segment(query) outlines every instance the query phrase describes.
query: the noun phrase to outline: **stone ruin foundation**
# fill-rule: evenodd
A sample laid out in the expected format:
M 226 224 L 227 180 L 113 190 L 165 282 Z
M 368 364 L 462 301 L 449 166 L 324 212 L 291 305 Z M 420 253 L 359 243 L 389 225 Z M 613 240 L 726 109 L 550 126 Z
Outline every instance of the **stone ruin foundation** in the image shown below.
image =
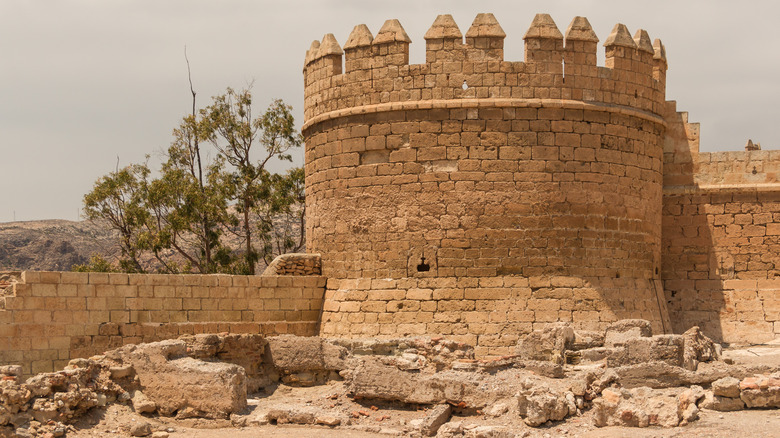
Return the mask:
M 494 359 L 476 360 L 473 346 L 442 338 L 355 339 L 239 334 L 204 334 L 145 344 L 129 345 L 86 359 L 73 359 L 64 370 L 20 380 L 20 367 L 4 366 L 0 370 L 0 436 L 64 436 L 87 411 L 120 404 L 150 418 L 147 427 L 124 430 L 134 436 L 162 435 L 166 427 L 151 426 L 163 417 L 212 419 L 233 427 L 292 424 L 379 432 L 407 436 L 467 437 L 488 436 L 525 436 L 534 428 L 584 418 L 595 426 L 676 427 L 696 421 L 700 410 L 732 411 L 747 409 L 780 408 L 780 372 L 777 367 L 733 365 L 722 360 L 721 348 L 695 327 L 680 335 L 653 335 L 650 322 L 643 320 L 620 320 L 603 331 L 579 331 L 564 323 L 555 323 L 526 335 L 516 346 L 514 354 Z M 323 388 L 318 398 L 305 402 L 276 404 L 272 395 L 292 389 Z

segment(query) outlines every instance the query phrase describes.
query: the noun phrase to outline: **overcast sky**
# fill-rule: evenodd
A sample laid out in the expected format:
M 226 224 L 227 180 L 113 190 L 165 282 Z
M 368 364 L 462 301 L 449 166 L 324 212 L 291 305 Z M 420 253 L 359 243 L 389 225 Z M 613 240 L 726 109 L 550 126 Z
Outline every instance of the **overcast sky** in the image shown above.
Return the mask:
M 0 0 L 0 222 L 57 218 L 76 220 L 84 193 L 88 192 L 97 178 L 115 169 L 117 158 L 121 166 L 143 161 L 146 154 L 158 155 L 170 144 L 171 132 L 191 105 L 183 50 L 186 44 L 199 105 L 206 106 L 211 96 L 253 83 L 257 115 L 276 97 L 294 106 L 298 127 L 302 122 L 302 63 L 311 41 L 333 32 L 342 46 L 354 26 L 365 22 L 375 35 L 386 18 L 399 18 L 412 40 L 411 63 L 424 62 L 424 34 L 439 13 L 451 13 L 464 34 L 478 12 L 493 12 L 507 34 L 504 53 L 507 60 L 522 61 L 523 35 L 537 12 L 549 13 L 563 32 L 575 15 L 587 16 L 603 44 L 615 22 L 625 23 L 632 34 L 641 27 L 666 44 L 669 65 L 667 99 L 678 101 L 678 109 L 690 112 L 690 120 L 702 123 L 702 150 L 742 150 L 747 138 L 760 142 L 765 150 L 780 147 L 780 108 L 780 34 L 777 30 L 780 3 L 769 1 L 656 1 L 552 0 L 527 1 L 453 0 L 445 1 L 401 0 L 381 1 L 117 0 Z M 296 161 L 301 165 L 304 152 L 298 151 Z

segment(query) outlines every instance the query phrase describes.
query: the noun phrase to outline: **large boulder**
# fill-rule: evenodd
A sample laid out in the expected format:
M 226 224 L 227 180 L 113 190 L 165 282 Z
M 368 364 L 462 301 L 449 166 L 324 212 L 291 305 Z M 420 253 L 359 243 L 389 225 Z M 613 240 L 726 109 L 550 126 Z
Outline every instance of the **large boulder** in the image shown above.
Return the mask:
M 124 347 L 116 352 L 124 362 L 132 365 L 136 373 L 139 385 L 145 396 L 156 405 L 159 413 L 168 416 L 176 414 L 181 417 L 227 418 L 230 414 L 243 410 L 247 405 L 246 376 L 243 367 L 232 364 L 205 361 L 186 356 L 187 346 L 183 340 L 169 340 L 158 342 Z
M 652 336 L 652 330 L 650 322 L 646 320 L 636 319 L 626 319 L 617 321 L 609 325 L 605 331 L 604 346 L 610 347 L 621 346 L 625 344 L 628 340 Z
M 721 396 L 714 394 L 713 391 L 708 391 L 705 395 L 704 400 L 700 403 L 699 407 L 711 410 L 724 412 L 741 410 L 745 409 L 745 403 L 739 398 L 733 398 Z
M 629 389 L 606 388 L 599 397 L 593 400 L 593 413 L 594 423 L 597 427 L 614 426 L 639 427 L 659 426 L 666 427 L 674 427 L 680 424 L 681 418 L 685 411 L 680 412 L 679 390 L 666 390 L 656 391 L 646 387 Z M 690 409 L 688 403 L 684 409 Z
M 334 377 L 336 372 L 343 370 L 347 368 L 346 360 L 348 353 L 347 349 L 341 346 L 335 345 L 320 337 L 302 337 L 291 335 L 283 335 L 266 339 L 268 343 L 265 355 L 265 363 L 271 366 L 271 371 L 277 373 L 283 382 L 290 385 L 303 386 L 309 386 L 325 381 L 330 377 Z
M 715 396 L 725 397 L 730 398 L 740 398 L 740 386 L 739 388 L 740 380 L 729 376 L 717 380 L 712 383 L 712 391 Z
M 563 392 L 557 392 L 546 386 L 527 378 L 522 384 L 524 389 L 517 395 L 517 406 L 519 415 L 523 418 L 526 424 L 533 427 L 537 427 L 548 421 L 559 421 L 577 413 L 577 409 L 574 395 L 571 391 Z
M 524 360 L 543 361 L 547 361 L 559 364 L 564 364 L 566 360 L 565 351 L 571 348 L 575 340 L 574 330 L 565 323 L 553 323 L 541 329 L 532 331 L 518 344 L 517 351 L 518 356 Z
M 650 362 L 662 362 L 674 366 L 681 366 L 683 362 L 683 357 L 684 341 L 682 335 L 660 335 L 651 337 L 638 337 L 630 339 L 626 339 L 622 348 L 615 349 L 607 357 L 607 366 L 614 367 Z
M 264 354 L 267 342 L 263 335 L 255 334 L 199 334 L 197 335 L 186 335 L 179 338 L 185 342 L 188 356 L 206 361 L 217 361 L 235 364 L 244 368 L 247 378 L 247 392 L 252 393 L 273 382 L 269 378 L 263 366 Z
M 446 378 L 441 376 L 401 370 L 394 366 L 383 363 L 380 359 L 368 357 L 346 375 L 348 392 L 357 398 L 363 398 L 384 400 L 418 404 L 437 404 L 449 402 L 458 403 L 465 400 L 467 392 L 475 392 L 478 387 L 477 383 Z
M 780 408 L 780 371 L 771 375 L 762 375 L 743 379 L 740 383 L 740 397 L 748 408 Z

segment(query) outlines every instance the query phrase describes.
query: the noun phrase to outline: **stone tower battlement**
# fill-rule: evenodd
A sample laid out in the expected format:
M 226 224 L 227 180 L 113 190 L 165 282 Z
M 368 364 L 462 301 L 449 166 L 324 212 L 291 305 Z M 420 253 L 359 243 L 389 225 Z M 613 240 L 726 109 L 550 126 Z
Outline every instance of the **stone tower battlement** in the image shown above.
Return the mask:
M 305 94 L 304 110 L 307 127 L 322 120 L 352 112 L 385 111 L 393 103 L 403 103 L 404 108 L 439 106 L 457 107 L 457 101 L 465 106 L 476 106 L 472 99 L 505 99 L 497 106 L 516 106 L 520 103 L 511 99 L 537 99 L 536 105 L 550 104 L 552 99 L 571 106 L 580 103 L 617 105 L 659 116 L 663 114 L 667 64 L 664 46 L 658 38 L 653 45 L 647 32 L 641 29 L 632 37 L 625 25 L 618 24 L 604 42 L 606 67 L 597 66 L 598 37 L 585 17 L 575 17 L 563 35 L 548 14 L 537 14 L 525 35 L 525 58 L 523 62 L 504 61 L 504 31 L 492 14 L 478 14 L 464 38 L 451 15 L 439 15 L 426 34 L 426 64 L 409 65 L 409 48 L 411 40 L 397 20 L 387 20 L 375 37 L 365 25 L 355 26 L 342 50 L 332 33 L 325 35 L 321 41 L 314 41 L 306 56 L 304 68 Z
M 618 318 L 650 319 L 659 333 L 669 329 L 660 280 L 664 139 L 671 105 L 665 102 L 666 55 L 658 39 L 654 48 L 646 31 L 639 30 L 634 37 L 619 23 L 605 41 L 606 67 L 597 66 L 597 38 L 586 18 L 576 17 L 563 36 L 549 15 L 537 14 L 525 36 L 525 61 L 504 61 L 503 48 L 505 33 L 492 14 L 479 14 L 464 38 L 450 15 L 440 15 L 426 34 L 426 64 L 408 65 L 410 39 L 397 20 L 388 20 L 374 37 L 365 25 L 356 26 L 342 49 L 331 33 L 312 45 L 305 62 L 304 136 L 306 145 L 307 252 L 322 254 L 322 272 L 328 279 L 320 332 L 340 336 L 387 336 L 429 334 L 455 336 L 479 347 L 481 354 L 502 354 L 535 325 L 555 321 L 573 321 L 583 328 L 602 328 Z

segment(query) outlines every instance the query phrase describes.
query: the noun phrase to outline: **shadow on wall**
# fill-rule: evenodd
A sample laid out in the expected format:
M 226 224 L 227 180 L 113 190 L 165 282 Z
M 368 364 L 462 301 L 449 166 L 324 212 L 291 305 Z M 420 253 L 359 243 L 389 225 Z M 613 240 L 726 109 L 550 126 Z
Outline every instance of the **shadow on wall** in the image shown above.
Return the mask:
M 674 332 L 680 333 L 695 325 L 700 327 L 706 335 L 725 343 L 761 343 L 774 339 L 780 327 L 780 280 L 775 280 L 780 264 L 776 249 L 780 246 L 780 231 L 774 221 L 780 219 L 780 189 L 748 183 L 741 173 L 757 167 L 753 162 L 766 160 L 770 155 L 751 152 L 699 153 L 699 125 L 688 122 L 687 113 L 676 112 L 672 101 L 669 108 L 667 138 L 665 145 L 662 247 L 662 275 L 667 302 Z M 753 171 L 749 179 L 755 179 Z

